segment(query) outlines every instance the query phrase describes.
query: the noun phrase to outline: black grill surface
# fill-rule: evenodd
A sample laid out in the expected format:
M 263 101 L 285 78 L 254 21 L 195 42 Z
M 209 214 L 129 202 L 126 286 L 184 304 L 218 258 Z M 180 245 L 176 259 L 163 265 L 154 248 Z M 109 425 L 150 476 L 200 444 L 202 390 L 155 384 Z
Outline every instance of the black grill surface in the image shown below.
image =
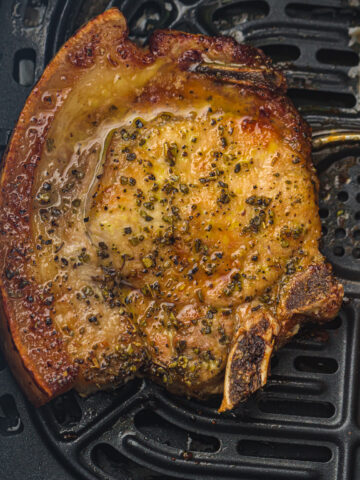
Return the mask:
M 325 147 L 313 154 L 321 184 L 320 214 L 323 222 L 323 250 L 345 287 L 346 297 L 341 314 L 322 329 L 307 328 L 272 359 L 272 375 L 266 387 L 232 413 L 218 415 L 219 398 L 203 403 L 172 396 L 150 382 L 136 380 L 111 393 L 102 392 L 84 399 L 71 392 L 36 410 L 23 397 L 4 360 L 0 357 L 0 479 L 5 480 L 132 479 L 156 480 L 187 479 L 356 480 L 360 478 L 359 347 L 360 295 L 360 145 L 343 143 L 334 147 Z M 66 39 L 89 18 L 112 6 L 118 6 L 128 19 L 132 38 L 143 44 L 153 29 L 170 27 L 192 32 L 229 35 L 262 48 L 287 73 L 290 96 L 317 133 L 331 129 L 360 129 L 359 71 L 360 33 L 360 8 L 358 0 L 252 0 L 246 1 L 208 0 L 0 0 L 0 155 L 4 149 L 26 98 L 45 66 Z

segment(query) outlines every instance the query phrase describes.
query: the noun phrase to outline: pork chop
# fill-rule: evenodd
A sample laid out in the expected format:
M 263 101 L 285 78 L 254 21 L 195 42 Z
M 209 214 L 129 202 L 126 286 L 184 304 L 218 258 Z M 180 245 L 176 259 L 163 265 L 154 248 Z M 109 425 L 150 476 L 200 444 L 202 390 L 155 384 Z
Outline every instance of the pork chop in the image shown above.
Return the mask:
M 137 376 L 148 376 L 172 392 L 200 398 L 223 392 L 221 411 L 231 409 L 267 382 L 271 353 L 294 336 L 304 321 L 325 322 L 338 314 L 344 292 L 318 248 L 321 229 L 317 203 L 318 183 L 311 159 L 311 131 L 286 95 L 286 81 L 261 51 L 226 37 L 210 37 L 174 31 L 156 31 L 145 50 L 128 41 L 125 18 L 114 8 L 93 20 L 68 41 L 51 62 L 28 99 L 12 137 L 2 173 L 0 203 L 2 321 L 2 342 L 9 362 L 29 398 L 38 405 L 73 387 L 83 393 L 114 386 Z

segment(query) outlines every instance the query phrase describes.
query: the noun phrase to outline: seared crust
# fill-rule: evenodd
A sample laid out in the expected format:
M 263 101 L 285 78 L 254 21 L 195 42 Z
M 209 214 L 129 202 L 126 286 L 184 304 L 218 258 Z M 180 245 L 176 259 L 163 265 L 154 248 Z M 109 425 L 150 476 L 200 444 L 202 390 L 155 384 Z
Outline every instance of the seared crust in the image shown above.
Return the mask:
M 334 317 L 337 313 L 339 304 L 342 300 L 343 294 L 343 287 L 333 277 L 330 265 L 326 264 L 311 265 L 304 271 L 293 276 L 281 293 L 281 300 L 278 312 L 279 316 L 286 318 L 295 315 L 304 315 L 319 321 L 325 321 Z
M 275 318 L 268 312 L 252 312 L 250 306 L 241 312 L 243 327 L 239 329 L 233 343 L 232 349 L 230 350 L 225 374 L 224 391 L 223 400 L 218 412 L 221 412 L 232 409 L 251 394 L 260 388 L 266 383 L 268 375 L 270 358 L 274 348 L 275 339 L 279 332 L 279 325 Z
M 190 68 L 194 72 L 204 74 L 208 76 L 235 83 L 255 89 L 264 88 L 270 92 L 285 93 L 286 89 L 286 82 L 284 76 L 272 67 L 270 59 L 260 50 L 248 45 L 240 45 L 233 39 L 229 37 L 209 37 L 202 35 L 188 34 L 183 32 L 165 30 L 155 32 L 150 39 L 150 48 L 152 53 L 159 57 L 167 57 L 178 63 L 182 69 L 186 70 Z
M 235 317 L 226 318 L 221 309 L 240 302 L 242 294 L 238 288 L 231 300 L 222 294 L 216 301 L 217 290 L 209 288 L 202 298 L 179 313 L 180 323 L 192 332 L 189 344 L 200 338 L 202 325 L 194 322 L 207 316 L 207 308 L 217 302 L 217 308 L 211 312 L 212 323 L 225 340 L 218 348 L 219 358 L 216 363 L 208 354 L 208 371 L 191 384 L 185 376 L 183 364 L 172 368 L 171 350 L 155 322 L 141 331 L 130 316 L 122 318 L 123 330 L 118 334 L 122 345 L 131 347 L 131 358 L 106 346 L 103 358 L 106 369 L 99 366 L 94 352 L 85 359 L 79 356 L 64 325 L 53 318 L 68 314 L 70 304 L 54 296 L 48 273 L 53 267 L 41 259 L 41 251 L 49 247 L 33 220 L 42 210 L 33 206 L 39 190 L 38 170 L 54 146 L 48 132 L 57 128 L 55 120 L 64 114 L 64 107 L 71 101 L 83 106 L 86 89 L 80 92 L 77 86 L 91 73 L 95 75 L 100 64 L 109 75 L 112 85 L 122 81 L 122 75 L 130 71 L 135 79 L 150 74 L 135 92 L 129 91 L 127 102 L 134 110 L 153 112 L 183 105 L 185 86 L 189 83 L 204 89 L 231 103 L 235 93 L 240 99 L 252 94 L 257 118 L 244 121 L 241 126 L 244 135 L 254 136 L 258 126 L 269 136 L 280 138 L 286 152 L 290 151 L 302 158 L 301 167 L 312 184 L 306 200 L 311 208 L 315 208 L 317 181 L 310 156 L 310 130 L 285 95 L 286 85 L 283 75 L 272 68 L 270 60 L 259 50 L 249 46 L 239 45 L 232 39 L 225 37 L 214 38 L 180 32 L 160 31 L 151 36 L 149 49 L 140 49 L 128 40 L 125 19 L 117 9 L 111 9 L 94 19 L 67 42 L 47 68 L 26 102 L 11 140 L 2 171 L 0 201 L 0 288 L 4 313 L 0 321 L 1 339 L 7 359 L 23 388 L 34 404 L 39 405 L 74 386 L 80 390 L 87 391 L 124 381 L 134 375 L 148 375 L 161 383 L 172 381 L 166 387 L 173 391 L 201 397 L 221 390 L 227 354 L 230 349 L 223 409 L 230 408 L 266 381 L 268 363 L 273 346 L 294 334 L 296 325 L 308 316 L 329 318 L 336 314 L 341 302 L 342 289 L 322 266 L 323 260 L 317 249 L 320 220 L 314 217 L 312 238 L 306 239 L 319 283 L 306 277 L 306 255 L 299 262 L 299 269 L 305 268 L 279 291 L 279 305 L 269 305 L 267 312 L 260 315 L 261 319 L 249 309 L 249 326 L 236 325 Z M 128 275 L 136 288 L 134 303 L 139 302 L 141 311 L 149 308 L 149 300 L 143 292 L 141 281 L 148 282 L 147 271 L 128 272 L 123 264 L 118 270 L 107 268 L 104 278 L 93 275 L 88 277 L 100 284 L 103 292 L 111 285 L 111 293 L 122 289 L 123 275 Z M 107 92 L 100 91 L 96 113 L 100 117 L 110 105 Z M 96 237 L 96 215 L 89 210 L 91 216 L 86 235 Z M 146 334 L 163 348 L 163 355 L 145 343 Z M 179 328 L 174 337 L 180 346 L 188 338 Z M 314 303 L 302 290 L 315 287 L 317 292 Z M 115 151 L 118 132 L 112 133 L 106 139 Z M 83 114 L 87 121 L 92 112 L 90 106 L 84 113 L 79 107 L 79 126 Z M 196 282 L 189 273 L 188 290 L 194 292 Z M 104 191 L 99 182 L 99 193 L 104 196 L 112 194 L 105 184 Z M 249 199 L 250 210 L 257 208 L 257 200 Z M 67 123 L 74 119 L 63 117 L 64 129 L 70 131 Z M 198 273 L 199 283 L 206 284 L 206 275 Z M 214 339 L 210 336 L 204 342 L 208 349 Z M 98 119 L 95 114 L 90 123 L 96 127 Z M 244 228 L 241 234 L 251 236 L 251 230 Z M 156 118 L 148 129 L 159 127 Z M 70 222 L 61 227 L 72 232 Z M 331 303 L 322 300 L 330 292 Z M 253 380 L 247 386 L 246 379 L 251 375 Z M 250 304 L 257 312 L 257 302 Z M 279 321 L 284 327 L 279 335 Z M 232 279 L 229 272 L 223 281 Z M 99 257 L 109 255 L 100 250 Z M 173 120 L 181 125 L 183 118 Z M 293 236 L 294 249 L 298 237 Z M 89 137 L 96 131 L 89 128 Z M 89 101 L 97 101 L 95 94 Z M 172 67 L 167 69 L 161 67 L 166 64 Z M 204 130 L 209 120 L 204 119 Z M 49 159 L 49 170 L 54 159 Z M 62 161 L 60 150 L 58 161 Z

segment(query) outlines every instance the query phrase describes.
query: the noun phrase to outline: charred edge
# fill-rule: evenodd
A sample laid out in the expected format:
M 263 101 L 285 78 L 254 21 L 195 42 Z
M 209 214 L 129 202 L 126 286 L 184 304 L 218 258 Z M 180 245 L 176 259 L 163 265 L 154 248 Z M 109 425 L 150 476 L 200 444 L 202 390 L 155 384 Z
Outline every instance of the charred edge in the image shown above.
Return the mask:
M 261 386 L 261 367 L 265 351 L 265 340 L 256 334 L 254 335 L 251 331 L 246 333 L 238 343 L 232 359 L 230 374 L 230 389 L 229 396 L 231 403 L 235 405 L 246 398 Z
M 215 64 L 209 64 L 201 63 L 194 68 L 193 71 L 200 74 L 204 74 L 217 80 L 225 81 L 238 84 L 261 88 L 265 88 L 274 91 L 282 89 L 283 85 L 282 79 L 282 75 L 274 70 L 266 69 L 255 69 L 227 66 L 223 66 Z
M 314 265 L 309 267 L 306 271 L 295 278 L 285 302 L 285 307 L 288 312 L 295 312 L 307 314 L 320 315 L 329 318 L 335 315 L 341 304 L 343 292 L 342 286 L 338 284 L 336 280 L 332 275 L 327 265 Z M 315 309 L 319 310 L 317 313 Z
M 174 57 L 178 57 L 178 51 L 184 52 L 195 49 L 204 53 L 211 54 L 217 56 L 221 55 L 221 57 L 238 64 L 252 66 L 271 66 L 271 59 L 264 54 L 261 50 L 249 45 L 243 44 L 239 44 L 234 38 L 227 36 L 208 36 L 201 34 L 195 34 L 178 31 L 168 30 L 156 30 L 149 39 L 150 50 L 157 56 L 162 56 L 169 55 Z

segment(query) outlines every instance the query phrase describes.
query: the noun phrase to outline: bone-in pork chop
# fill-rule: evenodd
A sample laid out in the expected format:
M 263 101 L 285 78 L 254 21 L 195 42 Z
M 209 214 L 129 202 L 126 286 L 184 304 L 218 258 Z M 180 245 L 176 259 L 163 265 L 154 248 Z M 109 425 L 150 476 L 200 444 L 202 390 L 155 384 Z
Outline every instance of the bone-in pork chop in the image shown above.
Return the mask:
M 311 159 L 311 132 L 286 95 L 286 81 L 261 51 L 225 37 L 214 38 L 173 31 L 155 31 L 146 50 L 128 41 L 125 19 L 113 8 L 90 22 L 65 44 L 44 73 L 28 99 L 11 140 L 2 174 L 0 202 L 2 322 L 2 339 L 7 357 L 20 383 L 34 404 L 41 404 L 72 387 L 85 393 L 123 383 L 134 376 L 148 376 L 172 392 L 201 398 L 223 392 L 221 411 L 230 409 L 267 382 L 271 353 L 292 338 L 305 320 L 324 322 L 336 316 L 344 293 L 318 249 L 321 228 L 317 205 L 318 183 Z

